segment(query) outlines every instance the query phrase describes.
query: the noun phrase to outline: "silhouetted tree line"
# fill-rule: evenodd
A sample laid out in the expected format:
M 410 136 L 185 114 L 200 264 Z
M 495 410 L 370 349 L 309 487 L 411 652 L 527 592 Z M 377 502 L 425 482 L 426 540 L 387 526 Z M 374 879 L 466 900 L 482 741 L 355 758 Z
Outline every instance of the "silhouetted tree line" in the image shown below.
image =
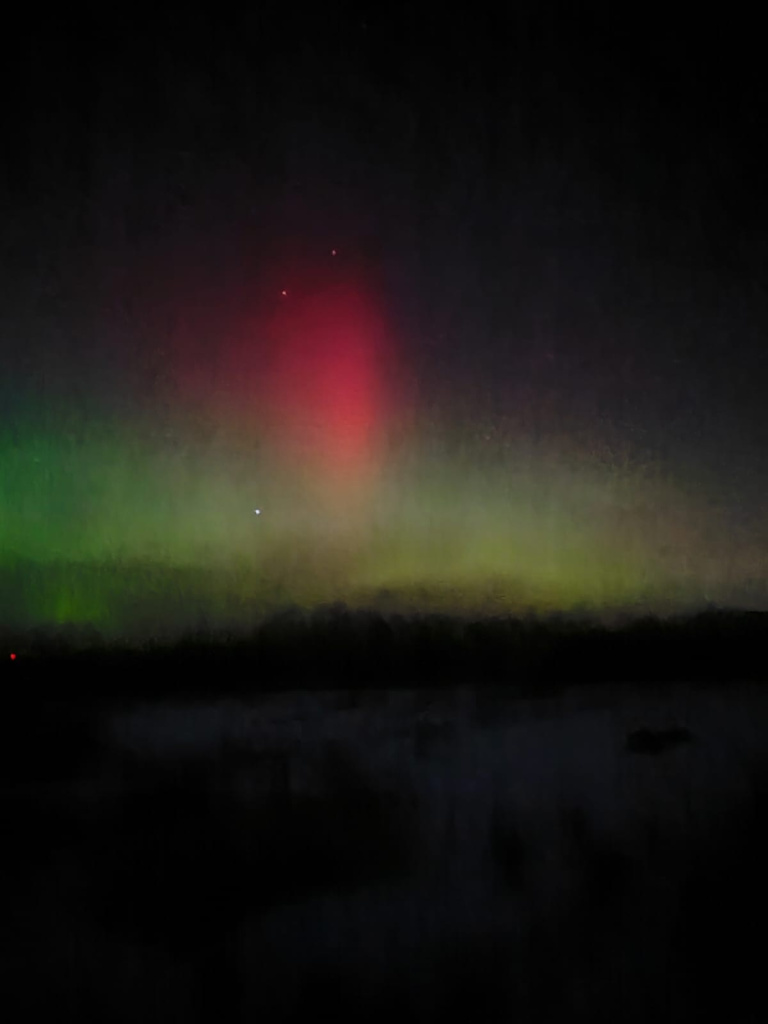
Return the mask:
M 766 672 L 763 656 L 768 613 L 715 610 L 673 621 L 649 617 L 611 628 L 588 621 L 527 618 L 491 618 L 468 620 L 446 615 L 388 615 L 335 605 L 310 611 L 290 608 L 265 619 L 246 635 L 199 630 L 172 644 L 150 643 L 133 648 L 104 644 L 94 637 L 38 636 L 27 657 L 18 659 L 9 669 L 20 674 L 33 665 L 44 670 L 53 686 L 57 677 L 66 678 L 68 688 L 80 678 L 111 693 L 122 690 L 152 694 L 248 691 L 296 685 L 303 687 L 381 687 L 455 684 L 566 685 L 573 682 L 709 682 L 764 679 Z

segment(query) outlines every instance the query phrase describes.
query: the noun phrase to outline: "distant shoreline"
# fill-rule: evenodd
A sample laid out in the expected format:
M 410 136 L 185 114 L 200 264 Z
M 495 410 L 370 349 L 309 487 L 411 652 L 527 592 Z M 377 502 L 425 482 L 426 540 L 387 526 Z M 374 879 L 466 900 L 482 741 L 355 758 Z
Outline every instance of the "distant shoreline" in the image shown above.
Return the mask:
M 6 678 L 35 680 L 35 690 L 57 692 L 66 679 L 66 693 L 154 697 L 224 696 L 290 689 L 365 689 L 499 685 L 534 693 L 545 687 L 560 689 L 578 684 L 763 682 L 768 674 L 763 655 L 768 626 L 768 613 L 731 610 L 715 610 L 669 620 L 647 617 L 612 627 L 586 620 L 519 618 L 462 619 L 443 615 L 387 615 L 335 606 L 317 613 L 294 610 L 265 619 L 248 633 L 199 630 L 171 643 L 151 639 L 142 644 L 110 643 L 93 633 L 0 630 Z

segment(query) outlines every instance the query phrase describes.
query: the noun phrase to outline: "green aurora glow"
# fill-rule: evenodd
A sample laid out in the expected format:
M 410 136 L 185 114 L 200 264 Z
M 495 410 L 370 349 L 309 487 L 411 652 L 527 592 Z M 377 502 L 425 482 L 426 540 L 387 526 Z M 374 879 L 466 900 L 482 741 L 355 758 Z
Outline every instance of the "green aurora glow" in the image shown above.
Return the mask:
M 554 442 L 480 440 L 461 451 L 426 439 L 390 446 L 376 472 L 355 488 L 328 487 L 280 462 L 266 439 L 210 426 L 208 432 L 166 419 L 162 432 L 143 423 L 83 422 L 68 432 L 25 428 L 0 439 L 0 620 L 15 628 L 90 624 L 108 636 L 171 634 L 201 624 L 245 628 L 262 614 L 288 604 L 310 607 L 338 600 L 357 607 L 465 613 L 666 611 L 737 600 L 751 578 L 764 577 L 766 556 L 730 535 L 711 500 L 645 466 L 570 448 L 566 455 Z
M 116 20 L 112 9 L 39 20 L 10 50 L 0 320 L 0 631 L 91 625 L 113 638 L 174 634 L 200 625 L 246 627 L 279 608 L 337 603 L 392 612 L 662 614 L 699 610 L 704 604 L 768 610 L 768 374 L 764 159 L 756 126 L 766 118 L 760 61 L 745 53 L 745 32 L 723 35 L 723 19 L 689 25 L 604 17 L 551 18 L 498 5 L 498 17 L 400 17 L 296 16 L 281 5 L 242 6 L 242 16 Z

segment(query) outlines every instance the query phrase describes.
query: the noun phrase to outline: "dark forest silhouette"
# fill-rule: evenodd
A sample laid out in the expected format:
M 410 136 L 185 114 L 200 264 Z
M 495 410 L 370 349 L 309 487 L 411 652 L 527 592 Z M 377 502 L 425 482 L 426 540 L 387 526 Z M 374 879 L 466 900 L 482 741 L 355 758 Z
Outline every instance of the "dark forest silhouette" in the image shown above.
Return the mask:
M 22 678 L 31 672 L 44 688 L 48 681 L 58 689 L 64 667 L 73 697 L 80 685 L 96 684 L 101 695 L 177 697 L 315 686 L 360 688 L 458 684 L 528 686 L 598 683 L 760 681 L 765 677 L 764 648 L 768 613 L 716 609 L 675 619 L 648 617 L 611 627 L 584 619 L 552 618 L 489 618 L 472 620 L 442 615 L 388 615 L 333 605 L 309 612 L 293 607 L 265 619 L 246 634 L 200 629 L 172 642 L 151 641 L 134 645 L 107 643 L 93 630 L 38 631 L 0 635 L 7 649 L 6 668 Z

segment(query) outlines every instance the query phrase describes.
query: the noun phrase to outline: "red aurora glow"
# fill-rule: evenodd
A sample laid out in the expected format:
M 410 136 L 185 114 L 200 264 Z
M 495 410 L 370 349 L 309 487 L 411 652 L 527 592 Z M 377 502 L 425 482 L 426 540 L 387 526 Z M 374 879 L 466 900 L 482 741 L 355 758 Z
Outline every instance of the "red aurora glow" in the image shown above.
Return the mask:
M 332 284 L 307 293 L 288 288 L 266 329 L 268 354 L 263 381 L 270 439 L 278 445 L 283 454 L 337 480 L 364 478 L 376 463 L 383 425 L 385 400 L 384 371 L 385 336 L 383 323 L 371 298 L 359 286 Z
M 389 380 L 393 350 L 386 330 L 381 303 L 358 265 L 344 266 L 334 257 L 331 266 L 313 261 L 283 261 L 279 275 L 273 267 L 249 292 L 229 302 L 212 289 L 188 295 L 175 311 L 171 345 L 177 393 L 184 403 L 228 428 L 243 428 L 286 468 L 294 468 L 333 489 L 342 485 L 366 484 L 378 467 L 391 399 Z

